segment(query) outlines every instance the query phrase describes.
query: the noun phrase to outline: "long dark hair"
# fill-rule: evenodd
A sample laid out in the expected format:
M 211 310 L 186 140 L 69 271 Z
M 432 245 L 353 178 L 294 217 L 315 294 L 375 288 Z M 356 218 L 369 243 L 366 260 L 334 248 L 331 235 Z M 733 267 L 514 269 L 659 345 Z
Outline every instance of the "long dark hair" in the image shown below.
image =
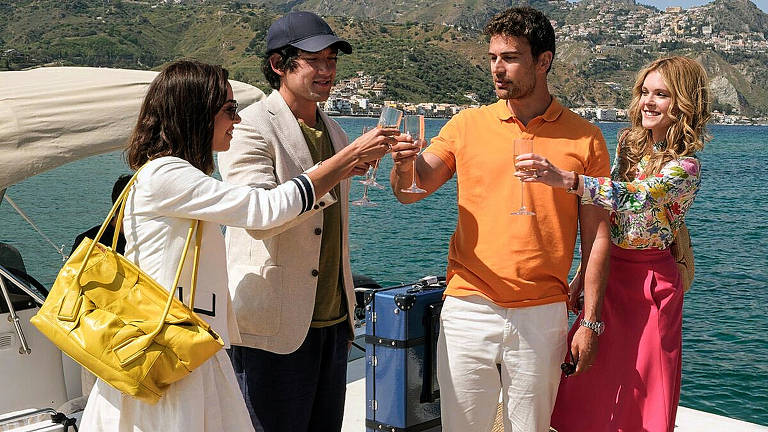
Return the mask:
M 214 169 L 212 142 L 215 116 L 226 102 L 228 79 L 228 71 L 220 66 L 189 60 L 178 60 L 167 65 L 151 83 L 144 99 L 138 119 L 125 152 L 126 161 L 133 170 L 138 169 L 148 161 L 163 156 L 175 156 L 186 160 L 195 167 L 208 174 L 212 173 Z

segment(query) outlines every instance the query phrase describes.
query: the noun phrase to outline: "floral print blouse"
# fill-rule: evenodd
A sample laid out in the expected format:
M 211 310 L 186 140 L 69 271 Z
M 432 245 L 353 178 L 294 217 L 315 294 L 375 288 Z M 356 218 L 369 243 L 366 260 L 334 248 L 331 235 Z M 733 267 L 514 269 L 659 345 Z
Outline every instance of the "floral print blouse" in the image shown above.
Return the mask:
M 685 214 L 692 204 L 700 186 L 700 161 L 695 157 L 684 157 L 669 161 L 655 177 L 646 178 L 642 173 L 649 160 L 648 155 L 638 163 L 636 179 L 630 183 L 611 179 L 618 179 L 618 163 L 614 162 L 611 178 L 583 176 L 584 192 L 581 203 L 594 205 L 611 210 L 610 225 L 612 242 L 618 246 L 627 249 L 667 249 L 673 241 L 678 230 L 684 221 Z

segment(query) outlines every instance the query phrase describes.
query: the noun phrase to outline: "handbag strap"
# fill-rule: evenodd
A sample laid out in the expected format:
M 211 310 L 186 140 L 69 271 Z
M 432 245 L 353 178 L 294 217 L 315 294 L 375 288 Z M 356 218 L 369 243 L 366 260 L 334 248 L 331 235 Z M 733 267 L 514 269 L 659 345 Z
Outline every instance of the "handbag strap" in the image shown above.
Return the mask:
M 70 290 L 63 300 L 59 311 L 58 318 L 67 321 L 74 321 L 78 315 L 81 302 L 82 288 L 79 281 L 85 269 L 93 251 L 116 212 L 119 211 L 115 226 L 112 247 L 115 251 L 118 237 L 122 224 L 126 202 L 131 188 L 135 183 L 139 174 L 147 164 L 139 168 L 126 185 L 111 209 L 92 242 L 78 271 L 72 282 L 77 285 L 77 290 Z M 198 220 L 193 220 L 190 225 L 172 287 L 169 291 L 169 297 L 166 303 L 166 307 L 157 329 L 151 333 L 156 334 L 160 331 L 170 309 L 175 291 L 174 287 L 178 286 L 183 266 L 192 236 L 193 231 L 197 231 L 195 238 L 195 249 L 190 290 L 190 310 L 194 304 L 194 296 L 196 287 L 200 245 L 201 241 L 201 233 Z
M 162 331 L 168 314 L 173 303 L 175 291 L 176 290 L 172 288 L 177 286 L 180 278 L 183 266 L 192 238 L 192 234 L 198 227 L 198 221 L 196 220 L 189 226 L 188 232 L 180 261 L 175 275 L 173 284 L 169 290 L 168 298 L 165 305 L 164 310 L 158 323 L 154 330 L 144 335 L 127 340 L 117 346 L 112 350 L 123 367 L 143 354 L 150 346 L 153 342 L 154 338 Z M 196 243 L 195 258 L 192 281 L 196 281 L 198 251 L 199 247 L 200 230 L 197 230 Z M 192 296 L 194 295 L 194 285 L 191 286 L 190 303 L 193 304 Z

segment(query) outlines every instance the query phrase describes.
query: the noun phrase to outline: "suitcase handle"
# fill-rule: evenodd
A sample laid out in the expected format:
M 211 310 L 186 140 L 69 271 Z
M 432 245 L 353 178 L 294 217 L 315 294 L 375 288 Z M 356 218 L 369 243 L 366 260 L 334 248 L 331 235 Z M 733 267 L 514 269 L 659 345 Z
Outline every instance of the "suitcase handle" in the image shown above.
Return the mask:
M 445 277 L 441 276 L 426 276 L 411 284 L 404 284 L 382 288 L 360 287 L 355 287 L 355 292 L 361 294 L 362 299 L 361 309 L 371 303 L 376 292 L 388 291 L 391 290 L 411 286 L 413 287 L 406 291 L 411 294 L 429 289 L 439 289 L 445 287 Z
M 426 307 L 423 322 L 425 328 L 424 361 L 424 367 L 422 377 L 422 390 L 420 396 L 420 403 L 431 403 L 440 398 L 440 393 L 439 388 L 433 391 L 434 380 L 433 379 L 435 359 L 435 348 L 437 340 L 436 329 L 439 324 L 440 313 L 442 308 L 442 302 L 430 304 Z
M 430 290 L 443 289 L 445 286 L 444 282 L 446 278 L 435 276 L 427 276 L 412 284 L 412 288 L 407 289 L 405 294 L 399 294 L 394 297 L 394 300 L 399 309 L 406 311 L 410 309 L 415 302 L 416 297 L 412 294 L 423 292 Z
M 412 285 L 415 287 L 411 289 L 416 289 L 417 287 L 423 289 L 435 289 L 442 288 L 446 279 L 444 276 L 427 276 L 420 279 Z

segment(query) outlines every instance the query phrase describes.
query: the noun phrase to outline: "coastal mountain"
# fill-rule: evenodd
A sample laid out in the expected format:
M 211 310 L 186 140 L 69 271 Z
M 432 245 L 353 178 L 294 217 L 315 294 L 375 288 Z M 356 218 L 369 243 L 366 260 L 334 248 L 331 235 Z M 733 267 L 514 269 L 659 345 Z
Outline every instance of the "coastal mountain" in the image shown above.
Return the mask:
M 396 0 L 296 0 L 292 1 L 272 0 L 250 2 L 279 10 L 309 10 L 324 16 L 344 16 L 383 22 L 402 23 L 414 22 L 419 23 L 430 23 L 455 27 L 463 30 L 480 31 L 491 16 L 507 8 L 521 4 L 527 4 L 549 13 L 557 9 L 558 1 L 534 0 L 525 1 L 501 0 Z
M 583 0 L 573 3 L 566 0 L 503 0 L 499 1 L 487 0 L 398 0 L 255 0 L 248 3 L 283 12 L 291 10 L 309 10 L 324 16 L 341 16 L 373 20 L 382 22 L 403 23 L 414 22 L 447 25 L 467 31 L 480 31 L 489 18 L 501 11 L 513 6 L 528 5 L 544 12 L 553 20 L 572 24 L 582 22 L 594 17 L 607 8 L 614 14 L 618 16 L 640 10 L 658 11 L 655 7 L 638 4 L 633 0 Z M 768 16 L 749 0 L 715 0 L 701 8 L 708 11 L 711 21 L 717 28 L 738 31 L 746 30 L 768 33 Z
M 729 30 L 733 32 L 759 32 L 768 38 L 768 14 L 762 12 L 755 4 L 748 0 L 716 0 L 700 7 L 702 10 L 710 19 L 711 24 L 717 29 Z
M 160 1 L 122 0 L 0 0 L 0 70 L 10 70 L 46 65 L 82 65 L 150 69 L 182 56 L 223 64 L 236 79 L 267 88 L 260 71 L 266 29 L 274 19 L 289 10 L 314 10 L 327 18 L 337 33 L 351 41 L 356 51 L 340 60 L 338 79 L 351 78 L 361 72 L 387 84 L 381 99 L 414 102 L 482 103 L 494 100 L 486 59 L 487 43 L 481 33 L 482 25 L 496 12 L 521 3 L 511 1 L 393 0 L 271 0 L 249 1 L 212 0 Z M 720 0 L 689 10 L 662 11 L 627 0 L 583 0 L 579 2 L 532 0 L 527 3 L 546 12 L 557 29 L 558 48 L 550 80 L 553 93 L 568 106 L 626 107 L 635 75 L 643 65 L 662 55 L 681 54 L 699 59 L 711 76 L 717 110 L 749 116 L 768 116 L 768 16 L 747 0 Z

